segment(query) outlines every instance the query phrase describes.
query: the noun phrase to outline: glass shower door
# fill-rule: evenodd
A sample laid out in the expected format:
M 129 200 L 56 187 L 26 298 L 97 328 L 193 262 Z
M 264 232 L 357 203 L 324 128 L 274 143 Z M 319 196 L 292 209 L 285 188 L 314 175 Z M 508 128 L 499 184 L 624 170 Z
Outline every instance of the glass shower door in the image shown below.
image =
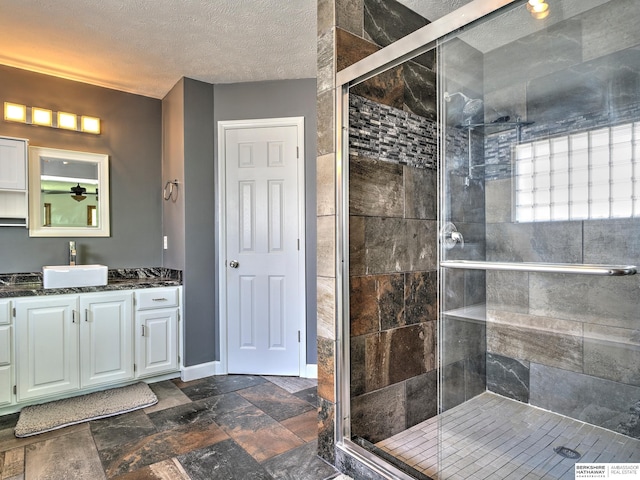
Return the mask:
M 639 300 L 640 276 L 635 274 L 640 255 L 640 39 L 635 24 L 640 17 L 640 3 L 628 1 L 573 2 L 558 0 L 520 4 L 442 40 L 438 57 L 440 117 L 440 310 L 438 340 L 439 364 L 438 463 L 425 472 L 434 478 L 574 478 L 575 464 L 640 462 L 640 345 Z

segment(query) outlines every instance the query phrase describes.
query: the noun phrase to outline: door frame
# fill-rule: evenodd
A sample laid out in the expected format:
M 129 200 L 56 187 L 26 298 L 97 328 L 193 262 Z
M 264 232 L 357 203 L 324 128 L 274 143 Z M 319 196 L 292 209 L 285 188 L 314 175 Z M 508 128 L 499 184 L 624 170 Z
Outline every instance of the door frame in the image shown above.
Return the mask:
M 298 236 L 300 243 L 298 251 L 298 283 L 300 287 L 300 293 L 296 307 L 300 318 L 298 328 L 300 332 L 299 351 L 299 376 L 306 376 L 306 265 L 305 208 L 306 202 L 305 179 L 305 168 L 304 117 L 283 117 L 276 118 L 218 121 L 218 202 L 219 234 L 216 251 L 218 262 L 219 329 L 220 343 L 220 363 L 219 374 L 228 374 L 228 335 L 226 263 L 225 257 L 227 232 L 226 225 L 226 131 L 236 129 L 296 126 L 298 138 L 298 172 L 297 176 L 298 194 Z

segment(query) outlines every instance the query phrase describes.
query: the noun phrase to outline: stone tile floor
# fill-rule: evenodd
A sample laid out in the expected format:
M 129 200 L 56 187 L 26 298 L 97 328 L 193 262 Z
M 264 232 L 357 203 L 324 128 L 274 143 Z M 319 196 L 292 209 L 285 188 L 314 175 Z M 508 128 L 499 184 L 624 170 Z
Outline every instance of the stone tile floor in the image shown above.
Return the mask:
M 159 403 L 149 408 L 109 418 L 93 421 L 22 439 L 15 438 L 13 431 L 19 414 L 0 416 L 0 480 L 69 480 L 73 479 L 164 480 L 268 480 L 273 479 L 318 480 L 347 478 L 316 455 L 317 434 L 316 381 L 287 377 L 268 377 L 244 375 L 210 377 L 185 383 L 178 380 L 165 381 L 149 385 L 158 397 Z

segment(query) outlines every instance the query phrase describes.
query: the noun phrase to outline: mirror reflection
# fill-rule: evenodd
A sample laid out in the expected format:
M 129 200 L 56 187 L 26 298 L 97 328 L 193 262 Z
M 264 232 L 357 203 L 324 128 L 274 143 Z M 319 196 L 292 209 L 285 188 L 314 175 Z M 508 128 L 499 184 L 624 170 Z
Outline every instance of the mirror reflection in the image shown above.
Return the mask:
M 30 147 L 30 236 L 109 236 L 108 197 L 108 156 L 101 154 L 54 149 L 43 147 Z
M 41 156 L 40 161 L 41 173 L 40 177 L 41 199 L 43 211 L 42 226 L 53 227 L 85 227 L 94 228 L 98 227 L 98 170 L 95 164 Z

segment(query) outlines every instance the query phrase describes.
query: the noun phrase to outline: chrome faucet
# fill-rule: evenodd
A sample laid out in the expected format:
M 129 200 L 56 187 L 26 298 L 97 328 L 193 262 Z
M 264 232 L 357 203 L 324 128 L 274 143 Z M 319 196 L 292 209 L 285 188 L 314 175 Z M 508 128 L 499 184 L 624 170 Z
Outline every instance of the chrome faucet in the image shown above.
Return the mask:
M 70 266 L 74 266 L 76 265 L 77 257 L 76 242 L 74 241 L 70 241 L 69 244 L 69 264 Z

